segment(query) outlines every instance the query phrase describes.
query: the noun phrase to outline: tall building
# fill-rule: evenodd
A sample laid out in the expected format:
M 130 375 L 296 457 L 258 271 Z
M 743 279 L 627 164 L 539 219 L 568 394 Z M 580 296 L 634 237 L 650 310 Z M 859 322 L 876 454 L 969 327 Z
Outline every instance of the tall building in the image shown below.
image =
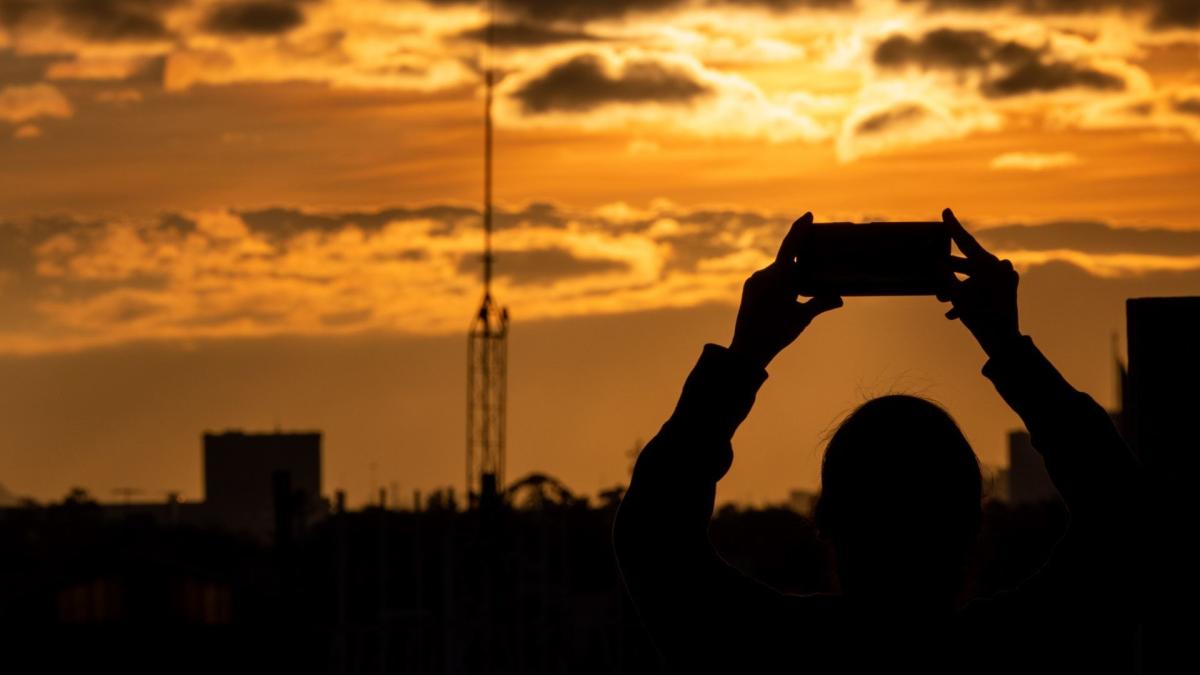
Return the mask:
M 1128 345 L 1128 381 L 1129 387 L 1127 425 L 1131 443 L 1148 471 L 1167 480 L 1191 480 L 1200 462 L 1200 425 L 1196 417 L 1200 408 L 1200 297 L 1129 299 L 1126 306 Z
M 1196 558 L 1192 550 L 1196 522 L 1200 513 L 1192 496 L 1200 455 L 1200 297 L 1132 298 L 1126 304 L 1129 388 L 1125 421 L 1127 437 L 1141 460 L 1148 483 L 1144 539 L 1148 574 L 1141 651 L 1141 672 L 1149 675 L 1178 672 L 1179 665 L 1195 658 L 1194 636 L 1200 622 L 1178 608 L 1194 606 L 1200 599 L 1194 585 Z
M 228 431 L 221 433 L 205 433 L 203 437 L 205 501 L 206 516 L 216 525 L 261 536 L 267 536 L 302 525 L 319 513 L 321 481 L 321 434 L 317 432 L 291 433 L 247 433 L 239 431 Z

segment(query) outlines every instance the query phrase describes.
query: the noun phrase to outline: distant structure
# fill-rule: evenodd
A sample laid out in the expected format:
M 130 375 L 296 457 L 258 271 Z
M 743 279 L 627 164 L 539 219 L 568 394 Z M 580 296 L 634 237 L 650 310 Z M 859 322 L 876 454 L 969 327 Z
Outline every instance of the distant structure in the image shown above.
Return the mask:
M 205 433 L 203 437 L 203 455 L 206 516 L 212 523 L 231 530 L 238 530 L 261 536 L 289 537 L 294 529 L 304 525 L 320 512 L 321 464 L 321 434 L 317 432 L 285 433 L 245 433 L 238 430 L 220 433 Z
M 469 507 L 485 506 L 497 502 L 504 492 L 506 417 L 508 309 L 496 304 L 491 292 L 494 258 L 492 250 L 493 210 L 492 188 L 493 178 L 493 105 L 494 71 L 489 61 L 494 41 L 494 24 L 491 0 L 489 0 L 485 58 L 483 65 L 485 77 L 484 199 L 483 210 L 484 245 L 483 260 L 483 299 L 469 330 L 467 359 L 468 383 L 466 458 L 466 482 Z

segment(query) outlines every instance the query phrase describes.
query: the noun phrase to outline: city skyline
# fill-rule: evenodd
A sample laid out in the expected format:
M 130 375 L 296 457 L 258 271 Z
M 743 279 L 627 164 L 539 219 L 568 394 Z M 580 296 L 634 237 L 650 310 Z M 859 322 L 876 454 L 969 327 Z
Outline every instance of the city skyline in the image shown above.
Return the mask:
M 501 0 L 497 22 L 496 293 L 511 310 L 508 476 L 546 470 L 587 495 L 627 480 L 628 449 L 654 435 L 703 343 L 729 341 L 740 282 L 768 259 L 790 220 L 811 209 L 819 220 L 926 220 L 950 205 L 982 242 L 1022 271 L 1022 325 L 1081 388 L 1112 404 L 1111 335 L 1123 342 L 1126 297 L 1195 294 L 1200 285 L 1200 152 L 1200 14 L 1172 0 L 1056 4 L 924 2 L 897 0 L 667 1 L 634 11 L 628 3 L 536 3 Z M 199 433 L 207 429 L 321 428 L 327 435 L 326 493 L 345 488 L 355 504 L 372 498 L 372 485 L 463 489 L 464 334 L 479 300 L 483 128 L 479 60 L 485 15 L 481 3 L 332 0 L 252 2 L 14 3 L 0 10 L 0 382 L 0 482 L 11 492 L 51 501 L 79 484 L 101 497 L 130 486 L 200 497 Z M 721 487 L 721 499 L 762 503 L 815 487 L 821 440 L 837 419 L 867 396 L 900 389 L 933 396 L 958 417 L 986 464 L 1002 465 L 1011 416 L 978 374 L 983 357 L 933 300 L 863 299 L 813 329 L 773 367 L 758 409 L 736 440 L 739 466 Z

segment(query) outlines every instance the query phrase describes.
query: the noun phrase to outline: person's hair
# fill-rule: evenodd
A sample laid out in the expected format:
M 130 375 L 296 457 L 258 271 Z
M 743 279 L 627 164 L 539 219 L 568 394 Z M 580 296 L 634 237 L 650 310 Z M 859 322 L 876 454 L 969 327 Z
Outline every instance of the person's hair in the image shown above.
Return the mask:
M 899 542 L 933 548 L 930 554 L 954 554 L 970 548 L 977 534 L 981 516 L 982 480 L 977 456 L 954 420 L 942 407 L 928 400 L 910 395 L 886 395 L 865 402 L 844 419 L 829 439 L 822 464 L 821 489 L 814 515 L 819 532 L 838 549 L 847 544 L 860 548 Z

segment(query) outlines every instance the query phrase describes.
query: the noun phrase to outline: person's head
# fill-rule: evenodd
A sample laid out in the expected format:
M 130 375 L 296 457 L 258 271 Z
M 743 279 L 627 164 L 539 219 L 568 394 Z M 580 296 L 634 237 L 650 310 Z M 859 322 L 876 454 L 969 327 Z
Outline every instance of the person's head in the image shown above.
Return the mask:
M 927 400 L 909 395 L 888 395 L 865 402 L 841 423 L 828 442 L 822 466 L 821 491 L 815 510 L 816 527 L 833 546 L 839 580 L 844 594 L 866 600 L 928 603 L 930 607 L 951 607 L 964 582 L 966 567 L 980 525 L 982 481 L 977 456 L 953 419 L 943 408 Z

